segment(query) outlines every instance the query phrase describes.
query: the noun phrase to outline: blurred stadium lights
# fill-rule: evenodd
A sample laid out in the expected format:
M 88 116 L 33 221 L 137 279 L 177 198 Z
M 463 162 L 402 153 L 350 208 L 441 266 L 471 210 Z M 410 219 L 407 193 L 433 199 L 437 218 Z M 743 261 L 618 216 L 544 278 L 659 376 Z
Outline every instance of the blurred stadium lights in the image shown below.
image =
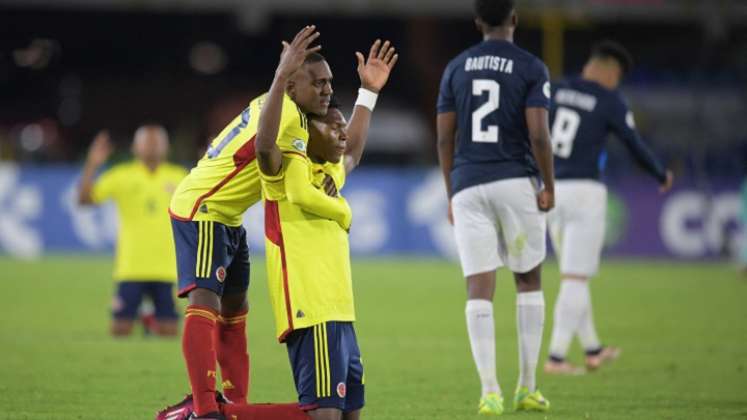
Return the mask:
M 13 51 L 13 57 L 15 64 L 19 67 L 30 68 L 36 70 L 40 70 L 46 68 L 50 62 L 60 51 L 59 43 L 53 40 L 39 38 L 31 41 L 27 47 L 23 48 L 19 48 Z
M 197 72 L 209 75 L 220 73 L 226 67 L 228 59 L 224 49 L 220 46 L 212 42 L 207 41 L 203 41 L 194 45 L 190 50 L 189 59 L 191 67 Z

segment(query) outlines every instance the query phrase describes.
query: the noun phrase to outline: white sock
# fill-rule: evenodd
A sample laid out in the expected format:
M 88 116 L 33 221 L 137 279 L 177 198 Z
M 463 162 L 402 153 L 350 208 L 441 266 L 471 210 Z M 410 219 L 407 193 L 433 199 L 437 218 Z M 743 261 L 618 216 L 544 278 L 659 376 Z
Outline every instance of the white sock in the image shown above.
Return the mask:
M 586 311 L 582 314 L 577 332 L 583 349 L 586 351 L 594 351 L 599 349 L 602 347 L 594 324 L 591 297 L 588 286 L 588 282 L 583 282 L 587 284 L 587 292 L 586 296 L 587 300 L 586 307 Z
M 536 391 L 536 369 L 539 357 L 544 323 L 544 313 L 545 305 L 542 291 L 536 291 L 532 292 L 517 293 L 517 322 L 520 364 L 519 386 L 528 388 L 530 393 Z
M 495 331 L 493 313 L 493 305 L 491 301 L 478 299 L 467 300 L 465 314 L 466 312 L 467 327 L 469 335 L 473 357 L 482 385 L 482 396 L 492 392 L 501 394 L 496 374 L 495 347 Z
M 588 307 L 590 304 L 588 281 L 570 280 L 565 279 L 561 283 L 560 290 L 557 299 L 554 312 L 554 317 L 552 337 L 550 347 L 550 356 L 561 359 L 565 358 L 572 340 L 575 334 L 579 329 L 583 315 L 588 312 Z

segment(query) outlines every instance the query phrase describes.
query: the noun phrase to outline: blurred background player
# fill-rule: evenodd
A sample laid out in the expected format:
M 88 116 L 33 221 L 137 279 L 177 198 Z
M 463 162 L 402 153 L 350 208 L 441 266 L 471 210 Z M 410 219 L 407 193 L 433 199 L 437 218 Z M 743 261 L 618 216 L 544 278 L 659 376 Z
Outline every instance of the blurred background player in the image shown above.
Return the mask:
M 620 138 L 636 160 L 659 183 L 662 194 L 671 188 L 674 176 L 659 161 L 637 133 L 633 115 L 618 89 L 623 77 L 632 68 L 632 57 L 620 44 L 605 40 L 595 45 L 580 77 L 569 79 L 553 85 L 553 100 L 551 110 L 553 151 L 555 155 L 556 187 L 557 206 L 548 216 L 552 240 L 558 256 L 562 280 L 555 308 L 549 359 L 544 366 L 547 373 L 580 374 L 584 370 L 569 363 L 565 359 L 571 340 L 577 335 L 586 354 L 586 368 L 594 369 L 618 356 L 619 349 L 601 345 L 593 321 L 591 299 L 588 280 L 596 274 L 604 241 L 607 200 L 607 189 L 600 179 L 606 160 L 606 142 L 609 132 Z
M 155 309 L 154 333 L 163 336 L 175 336 L 177 332 L 177 316 L 174 305 L 174 284 L 176 280 L 176 266 L 173 243 L 167 210 L 173 191 L 186 174 L 185 168 L 166 162 L 169 146 L 167 131 L 159 125 L 144 125 L 136 130 L 132 147 L 134 160 L 114 166 L 95 179 L 96 173 L 106 162 L 113 150 L 108 133 L 104 130 L 98 134 L 91 145 L 80 182 L 78 200 L 81 205 L 97 205 L 109 200 L 113 201 L 117 209 L 119 225 L 113 278 L 118 282 L 112 312 L 113 317 L 111 332 L 113 336 L 125 336 L 131 333 L 139 308 L 144 296 L 151 300 Z
M 449 216 L 453 221 L 460 260 L 467 284 L 468 300 L 466 306 L 467 326 L 474 359 L 482 384 L 482 393 L 478 410 L 479 414 L 498 415 L 504 411 L 502 393 L 496 377 L 493 302 L 497 267 L 506 266 L 514 273 L 517 290 L 517 318 L 520 375 L 514 399 L 516 410 L 548 411 L 550 404 L 536 387 L 536 370 L 542 338 L 545 305 L 541 285 L 541 264 L 545 257 L 545 212 L 553 207 L 553 171 L 548 119 L 550 92 L 548 70 L 541 60 L 513 44 L 513 36 L 518 20 L 512 0 L 477 0 L 475 22 L 485 40 L 466 50 L 449 63 L 443 75 L 437 109 L 438 154 L 450 200 Z M 539 173 L 545 186 L 538 185 L 536 178 Z

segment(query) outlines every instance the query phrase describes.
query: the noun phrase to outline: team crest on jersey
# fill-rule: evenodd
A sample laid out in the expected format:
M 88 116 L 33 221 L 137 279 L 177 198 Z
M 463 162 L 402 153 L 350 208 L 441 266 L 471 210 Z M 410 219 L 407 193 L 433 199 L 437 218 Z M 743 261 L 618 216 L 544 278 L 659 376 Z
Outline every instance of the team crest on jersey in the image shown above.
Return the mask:
M 226 275 L 226 270 L 223 266 L 219 266 L 216 271 L 216 277 L 218 281 L 222 283 L 225 281 Z
M 305 152 L 306 150 L 306 144 L 303 140 L 299 139 L 295 139 L 292 143 L 293 148 L 301 152 Z
M 549 99 L 551 96 L 551 87 L 550 82 L 545 82 L 543 86 L 543 92 L 545 96 Z
M 344 382 L 339 382 L 336 388 L 337 393 L 340 398 L 344 398 L 346 395 L 346 386 Z

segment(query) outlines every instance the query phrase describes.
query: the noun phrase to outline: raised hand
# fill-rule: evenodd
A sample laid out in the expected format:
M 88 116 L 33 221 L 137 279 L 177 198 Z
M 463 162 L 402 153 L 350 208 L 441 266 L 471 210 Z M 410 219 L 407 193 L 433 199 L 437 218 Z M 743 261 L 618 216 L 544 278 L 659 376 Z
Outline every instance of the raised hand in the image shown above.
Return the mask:
M 102 130 L 95 137 L 89 149 L 87 157 L 87 162 L 91 165 L 98 167 L 104 164 L 110 156 L 113 151 L 113 148 L 108 131 Z
M 391 71 L 398 59 L 398 54 L 395 53 L 395 49 L 387 39 L 383 44 L 377 39 L 372 46 L 366 62 L 362 53 L 356 51 L 357 63 L 358 61 L 357 69 L 361 82 L 362 87 L 373 92 L 377 93 L 386 85 Z
M 320 36 L 320 32 L 316 32 L 316 25 L 306 26 L 306 27 L 299 31 L 291 43 L 282 40 L 283 49 L 281 53 L 280 61 L 276 70 L 276 75 L 283 78 L 288 78 L 297 70 L 302 66 L 307 56 L 312 53 L 321 50 L 321 45 L 309 48 L 309 45 Z

